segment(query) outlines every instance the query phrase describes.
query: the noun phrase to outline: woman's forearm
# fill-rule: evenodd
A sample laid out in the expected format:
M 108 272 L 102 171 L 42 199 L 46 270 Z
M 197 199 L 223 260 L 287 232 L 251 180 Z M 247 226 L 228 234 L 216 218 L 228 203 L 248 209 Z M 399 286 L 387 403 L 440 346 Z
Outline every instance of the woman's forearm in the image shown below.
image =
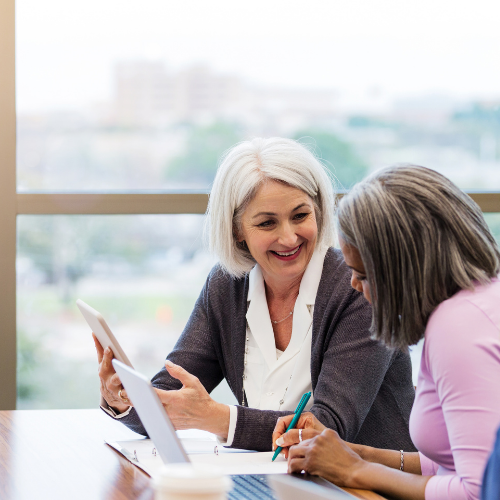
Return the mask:
M 431 476 L 426 476 L 400 471 L 399 466 L 395 467 L 395 460 L 399 452 L 383 450 L 356 445 L 349 445 L 340 439 L 335 431 L 327 429 L 319 435 L 290 448 L 289 453 L 288 471 L 292 473 L 304 470 L 311 474 L 320 476 L 340 486 L 371 490 L 403 500 L 425 500 L 425 491 L 426 485 Z M 368 461 L 370 453 L 372 459 L 388 462 L 388 466 Z
M 378 492 L 382 494 L 403 500 L 425 500 L 425 491 L 426 485 L 431 476 L 423 476 L 404 472 L 376 463 L 369 463 L 365 462 L 365 465 L 356 471 L 352 480 L 352 486 L 356 488 L 366 489 Z
M 388 450 L 375 448 L 359 445 L 353 445 L 352 449 L 362 457 L 365 460 L 369 462 L 385 465 L 387 467 L 400 470 L 401 465 L 401 452 L 397 450 Z M 421 475 L 421 470 L 420 457 L 418 452 L 404 452 L 403 467 L 403 471 L 418 475 Z
M 207 409 L 207 411 L 204 429 L 216 435 L 223 440 L 227 440 L 230 420 L 230 409 L 228 405 L 218 403 L 214 401 L 212 407 Z

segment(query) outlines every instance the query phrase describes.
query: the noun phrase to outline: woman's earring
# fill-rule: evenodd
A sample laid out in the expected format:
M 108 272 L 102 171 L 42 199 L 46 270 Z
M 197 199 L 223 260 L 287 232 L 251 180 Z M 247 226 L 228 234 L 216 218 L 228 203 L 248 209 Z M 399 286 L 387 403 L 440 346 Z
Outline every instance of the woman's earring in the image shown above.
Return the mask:
M 237 246 L 242 249 L 248 251 L 248 247 L 246 241 L 244 240 L 242 240 L 237 242 Z

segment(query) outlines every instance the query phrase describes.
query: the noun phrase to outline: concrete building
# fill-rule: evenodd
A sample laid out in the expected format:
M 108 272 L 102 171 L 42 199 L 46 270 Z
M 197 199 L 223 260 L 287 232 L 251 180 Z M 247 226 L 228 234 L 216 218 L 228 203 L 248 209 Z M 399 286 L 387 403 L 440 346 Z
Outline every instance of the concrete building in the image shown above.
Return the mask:
M 117 63 L 114 74 L 114 101 L 112 107 L 112 122 L 124 126 L 159 127 L 181 122 L 204 123 L 220 120 L 237 121 L 260 128 L 268 124 L 273 124 L 272 128 L 283 131 L 290 130 L 312 122 L 323 121 L 335 115 L 336 94 L 334 90 L 288 89 L 256 87 L 248 84 L 238 77 L 217 73 L 205 65 L 193 66 L 178 72 L 169 71 L 163 62 L 139 61 Z

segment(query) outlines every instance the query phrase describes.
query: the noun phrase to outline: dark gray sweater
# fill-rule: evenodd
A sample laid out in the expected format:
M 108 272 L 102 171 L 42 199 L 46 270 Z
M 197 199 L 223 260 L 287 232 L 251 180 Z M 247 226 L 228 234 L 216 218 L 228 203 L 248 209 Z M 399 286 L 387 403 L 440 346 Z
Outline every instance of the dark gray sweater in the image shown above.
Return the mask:
M 351 272 L 344 262 L 340 250 L 330 248 L 326 255 L 314 308 L 311 353 L 311 375 L 314 403 L 310 411 L 325 425 L 337 431 L 342 439 L 352 442 L 381 448 L 415 450 L 409 435 L 408 424 L 414 397 L 410 359 L 408 354 L 391 350 L 371 338 L 369 329 L 371 322 L 371 307 L 361 294 L 350 287 Z M 241 402 L 243 398 L 243 369 L 249 276 L 237 280 L 215 266 L 210 273 L 184 330 L 168 359 L 184 368 L 199 379 L 209 393 L 225 378 L 237 400 Z M 292 412 L 251 409 L 245 406 L 237 406 L 238 418 L 232 447 L 262 451 L 271 451 L 271 436 L 278 417 Z M 154 386 L 165 390 L 180 389 L 181 384 L 163 368 L 151 379 Z M 129 415 L 120 420 L 135 432 L 147 434 L 133 408 Z

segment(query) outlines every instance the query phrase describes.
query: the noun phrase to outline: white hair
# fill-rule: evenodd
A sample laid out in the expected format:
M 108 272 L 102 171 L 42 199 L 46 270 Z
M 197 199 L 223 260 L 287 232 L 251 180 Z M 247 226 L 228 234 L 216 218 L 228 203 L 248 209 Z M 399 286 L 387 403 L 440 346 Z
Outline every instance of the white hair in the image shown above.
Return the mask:
M 238 144 L 225 153 L 216 174 L 209 200 L 205 230 L 208 237 L 209 249 L 218 257 L 223 270 L 236 277 L 241 277 L 250 271 L 256 262 L 244 244 L 238 242 L 237 237 L 240 228 L 241 216 L 261 185 L 268 180 L 273 180 L 301 190 L 312 198 L 314 204 L 318 229 L 317 246 L 322 247 L 334 245 L 334 212 L 335 198 L 331 179 L 322 163 L 303 145 L 291 139 L 274 137 L 266 139 L 258 138 Z

